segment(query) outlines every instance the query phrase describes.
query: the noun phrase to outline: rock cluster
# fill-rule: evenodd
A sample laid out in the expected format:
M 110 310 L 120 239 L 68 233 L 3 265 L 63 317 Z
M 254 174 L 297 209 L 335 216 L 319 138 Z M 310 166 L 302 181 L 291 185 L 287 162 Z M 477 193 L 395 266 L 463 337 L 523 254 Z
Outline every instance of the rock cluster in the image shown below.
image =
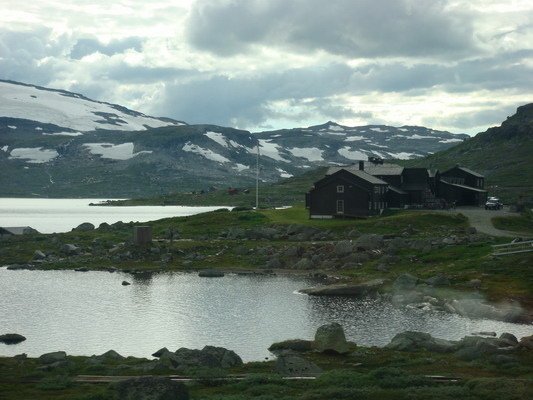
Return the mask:
M 435 338 L 428 333 L 407 331 L 396 335 L 386 347 L 393 350 L 411 352 L 423 350 L 442 353 L 453 353 L 459 358 L 466 361 L 470 361 L 484 357 L 488 357 L 492 363 L 497 364 L 515 363 L 516 360 L 512 353 L 522 350 L 533 350 L 531 344 L 533 340 L 533 336 L 525 337 L 519 342 L 515 336 L 508 333 L 504 333 L 498 337 L 467 336 L 458 341 L 452 341 Z
M 184 370 L 195 367 L 220 368 L 228 368 L 243 364 L 242 359 L 233 351 L 221 347 L 209 346 L 205 346 L 202 350 L 195 349 L 181 348 L 173 352 L 165 348 L 157 351 L 153 354 L 160 359 L 152 362 L 150 368 L 154 369 L 165 368 L 179 370 Z

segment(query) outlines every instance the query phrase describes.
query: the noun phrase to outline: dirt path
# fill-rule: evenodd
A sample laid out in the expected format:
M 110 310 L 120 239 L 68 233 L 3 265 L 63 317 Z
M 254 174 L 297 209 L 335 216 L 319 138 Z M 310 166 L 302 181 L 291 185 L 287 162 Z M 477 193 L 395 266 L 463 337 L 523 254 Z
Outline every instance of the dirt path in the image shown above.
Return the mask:
M 488 235 L 500 237 L 520 237 L 520 234 L 497 229 L 493 225 L 491 219 L 497 216 L 516 216 L 520 215 L 509 211 L 508 206 L 501 210 L 485 210 L 484 208 L 474 207 L 458 207 L 457 209 L 448 211 L 446 212 L 454 212 L 461 213 L 467 217 L 471 226 L 475 227 L 477 231 Z

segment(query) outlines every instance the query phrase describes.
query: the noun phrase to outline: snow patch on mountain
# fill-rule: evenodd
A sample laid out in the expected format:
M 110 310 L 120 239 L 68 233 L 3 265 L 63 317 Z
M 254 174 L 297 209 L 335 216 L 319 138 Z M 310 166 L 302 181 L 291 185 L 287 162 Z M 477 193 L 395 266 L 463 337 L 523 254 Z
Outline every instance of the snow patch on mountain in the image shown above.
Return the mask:
M 344 127 L 337 125 L 329 124 L 328 129 L 331 131 L 344 131 L 345 129 Z
M 204 134 L 206 136 L 217 143 L 226 148 L 229 148 L 228 140 L 227 139 L 223 134 L 218 132 L 209 131 Z
M 451 138 L 453 139 L 447 139 L 439 140 L 439 143 L 450 143 L 461 142 L 464 140 L 460 139 L 455 139 Z
M 414 153 L 402 152 L 397 153 L 387 152 L 387 154 L 388 154 L 393 158 L 405 160 L 410 159 L 415 157 L 419 157 L 420 155 Z
M 338 152 L 340 155 L 350 160 L 363 160 L 367 159 L 367 155 L 361 151 L 359 150 L 353 150 L 349 147 L 344 147 L 340 149 L 339 148 Z
M 347 142 L 351 142 L 363 140 L 366 138 L 362 136 L 351 136 L 349 137 L 348 137 L 343 141 Z
M 52 133 L 43 133 L 43 135 L 48 136 L 70 136 L 74 137 L 83 135 L 83 133 L 81 132 L 54 132 Z
M 122 160 L 127 160 L 141 154 L 149 154 L 153 151 L 142 151 L 135 153 L 133 152 L 134 148 L 134 144 L 131 142 L 119 144 L 105 143 L 86 143 L 82 145 L 87 148 L 91 154 L 100 156 L 105 159 Z
M 427 136 L 415 134 L 414 135 L 408 136 L 405 137 L 408 139 L 436 139 L 436 137 L 434 136 Z
M 209 149 L 203 148 L 188 141 L 182 148 L 183 151 L 195 153 L 205 158 L 216 162 L 223 163 L 230 162 L 230 160 L 215 152 Z
M 259 138 L 260 148 L 261 146 L 261 151 L 260 151 L 262 155 L 273 159 L 277 161 L 288 162 L 290 161 L 288 160 L 287 160 L 281 156 L 280 151 L 279 153 L 280 146 L 274 143 L 271 143 L 270 140 L 260 139 Z
M 381 133 L 385 132 L 389 132 L 389 130 L 388 129 L 384 129 L 379 127 L 371 127 L 373 128 L 368 128 L 371 130 L 375 132 L 381 132 Z
M 239 172 L 241 172 L 245 170 L 249 169 L 249 167 L 245 165 L 238 163 L 237 163 L 232 167 L 235 169 Z
M 282 169 L 280 168 L 276 168 L 276 170 L 280 173 L 280 177 L 285 178 L 289 178 L 293 176 L 293 175 L 288 173 Z
M 17 128 L 17 126 L 10 125 L 6 126 L 11 129 L 16 130 Z
M 0 150 L 1 150 L 5 152 L 7 152 L 9 147 L 10 146 L 6 145 L 0 148 Z
M 17 159 L 26 160 L 27 163 L 40 164 L 49 162 L 55 158 L 59 155 L 56 150 L 51 149 L 47 149 L 40 147 L 35 148 L 16 148 L 11 151 L 9 159 Z
M 113 130 L 147 130 L 146 126 L 157 127 L 176 125 L 172 122 L 167 122 L 135 112 L 128 113 L 121 110 L 108 103 L 98 102 L 83 98 L 76 94 L 38 88 L 33 86 L 0 81 L 0 115 L 12 118 L 18 118 L 52 124 L 78 131 L 91 131 L 96 129 Z
M 310 161 L 324 161 L 323 155 L 323 151 L 317 148 L 288 148 L 287 150 L 292 154 L 297 157 L 300 157 L 305 158 Z

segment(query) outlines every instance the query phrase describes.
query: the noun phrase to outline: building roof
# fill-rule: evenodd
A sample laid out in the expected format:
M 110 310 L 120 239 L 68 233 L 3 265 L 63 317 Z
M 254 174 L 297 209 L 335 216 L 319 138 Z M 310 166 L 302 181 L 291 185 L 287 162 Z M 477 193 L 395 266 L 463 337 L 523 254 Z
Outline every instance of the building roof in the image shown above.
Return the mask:
M 442 183 L 456 187 L 469 190 L 480 193 L 487 193 L 487 191 L 482 189 L 475 188 L 470 186 L 458 184 L 450 183 L 446 181 L 441 180 L 441 184 Z
M 406 194 L 408 193 L 403 190 L 394 186 L 390 185 L 389 186 L 389 190 L 390 190 L 399 194 L 406 195 L 408 195 Z
M 404 169 L 405 168 L 401 166 L 396 164 L 387 163 L 381 164 L 375 164 L 371 162 L 364 161 L 364 172 L 374 176 L 378 175 L 401 175 Z M 329 167 L 327 174 L 330 175 L 336 172 L 341 169 L 344 169 L 350 172 L 359 171 L 359 165 L 360 164 L 356 163 L 351 165 L 338 167 Z
M 329 167 L 327 175 L 332 175 L 342 170 L 344 170 L 370 183 L 375 184 L 384 185 L 388 185 L 388 183 L 366 172 L 355 168 L 341 167 Z
M 479 178 L 484 178 L 484 175 L 482 175 L 472 170 L 465 167 L 460 166 L 456 166 L 454 167 L 449 169 L 442 173 L 443 174 L 445 174 L 455 168 L 457 168 L 467 173 Z

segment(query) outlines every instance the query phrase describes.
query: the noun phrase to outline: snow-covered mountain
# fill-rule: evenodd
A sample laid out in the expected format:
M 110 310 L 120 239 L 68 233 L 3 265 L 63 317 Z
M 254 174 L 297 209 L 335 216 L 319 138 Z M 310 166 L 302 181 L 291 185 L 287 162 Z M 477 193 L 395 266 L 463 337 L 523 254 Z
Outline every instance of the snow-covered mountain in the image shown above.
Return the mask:
M 166 118 L 155 118 L 115 105 L 94 101 L 77 94 L 0 80 L 0 196 L 24 196 L 28 195 L 51 196 L 147 196 L 175 191 L 204 190 L 212 186 L 221 187 L 250 185 L 254 182 L 257 150 L 258 143 L 260 148 L 261 180 L 274 181 L 301 173 L 310 168 L 323 165 L 345 164 L 372 156 L 387 158 L 409 158 L 426 155 L 449 147 L 468 137 L 419 127 L 395 127 L 381 126 L 347 127 L 331 122 L 313 127 L 257 133 L 211 125 L 190 125 Z
M 132 131 L 172 125 L 181 125 L 185 123 L 165 118 L 157 118 L 145 115 L 118 105 L 91 100 L 82 95 L 66 91 L 51 89 L 10 81 L 0 80 L 0 117 L 6 117 L 37 122 L 62 129 L 55 132 L 41 132 L 45 134 L 51 134 L 69 136 L 79 135 L 83 132 L 97 130 L 113 130 Z M 17 129 L 17 125 L 11 125 L 12 129 Z

